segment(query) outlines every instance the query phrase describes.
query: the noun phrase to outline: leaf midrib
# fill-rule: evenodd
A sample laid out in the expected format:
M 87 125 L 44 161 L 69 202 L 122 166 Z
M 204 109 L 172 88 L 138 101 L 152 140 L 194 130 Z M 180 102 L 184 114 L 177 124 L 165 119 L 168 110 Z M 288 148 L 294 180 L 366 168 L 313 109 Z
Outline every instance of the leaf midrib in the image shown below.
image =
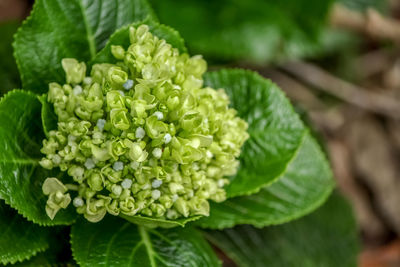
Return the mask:
M 87 33 L 86 35 L 87 37 L 89 47 L 90 55 L 90 59 L 93 60 L 96 54 L 96 48 L 94 36 L 92 31 L 88 22 L 87 16 L 86 14 L 81 0 L 78 0 L 78 4 L 81 10 L 82 15 L 83 19 L 83 24 L 85 25 L 85 29 Z
M 155 253 L 152 246 L 150 239 L 145 227 L 143 226 L 138 226 L 139 233 L 145 247 L 147 251 L 148 257 L 149 255 L 150 264 L 152 267 L 156 267 L 156 265 L 154 257 Z

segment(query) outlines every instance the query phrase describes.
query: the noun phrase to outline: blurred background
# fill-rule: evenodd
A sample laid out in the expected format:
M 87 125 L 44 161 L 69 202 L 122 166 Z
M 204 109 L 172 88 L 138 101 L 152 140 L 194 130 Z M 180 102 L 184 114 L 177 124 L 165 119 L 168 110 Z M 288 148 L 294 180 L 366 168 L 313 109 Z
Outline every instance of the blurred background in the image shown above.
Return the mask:
M 362 251 L 359 257 L 359 266 L 365 267 L 378 266 L 400 266 L 400 61 L 400 0 L 233 0 L 152 0 L 151 4 L 160 21 L 177 29 L 186 41 L 191 54 L 203 54 L 209 62 L 209 70 L 224 67 L 239 67 L 252 69 L 277 83 L 284 91 L 318 136 L 330 159 L 339 189 L 352 205 L 359 227 L 359 234 L 362 241 Z M 19 75 L 12 56 L 12 38 L 21 21 L 28 15 L 34 1 L 20 0 L 0 0 L 0 69 L 1 93 L 20 86 Z

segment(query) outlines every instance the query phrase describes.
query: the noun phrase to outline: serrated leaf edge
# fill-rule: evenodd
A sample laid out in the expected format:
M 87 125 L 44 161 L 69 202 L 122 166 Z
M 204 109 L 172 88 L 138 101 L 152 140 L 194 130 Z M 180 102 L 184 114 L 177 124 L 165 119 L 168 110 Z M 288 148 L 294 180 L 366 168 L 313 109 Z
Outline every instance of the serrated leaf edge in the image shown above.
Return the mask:
M 16 207 L 7 200 L 3 198 L 0 199 L 3 199 L 6 204 L 12 208 L 17 211 L 17 213 L 27 220 L 28 221 L 37 224 L 41 226 L 49 227 L 58 226 L 67 226 L 73 224 L 76 220 L 76 218 L 69 223 L 47 223 L 39 222 L 29 216 L 28 216 L 23 213 Z M 0 105 L 9 97 L 12 95 L 22 93 L 22 94 L 26 94 L 35 98 L 41 103 L 40 98 L 38 95 L 30 91 L 23 90 L 19 89 L 15 89 L 8 92 L 0 98 Z M 44 208 L 43 211 L 44 213 Z
M 286 94 L 278 85 L 271 80 L 262 76 L 256 71 L 248 69 L 238 68 L 224 68 L 219 70 L 207 72 L 211 75 L 215 75 L 219 73 L 233 73 L 233 75 L 252 76 L 259 80 L 263 83 L 268 83 L 278 89 L 277 91 L 289 105 L 290 110 L 292 111 L 303 126 L 302 136 L 301 136 L 299 144 L 289 161 L 286 163 L 285 167 L 280 174 L 273 179 L 255 189 L 244 192 L 240 194 L 239 193 L 233 194 L 228 194 L 228 198 L 243 196 L 247 196 L 252 195 L 259 192 L 263 188 L 267 187 L 278 181 L 286 173 L 289 166 L 294 160 L 299 152 L 300 148 L 302 145 L 308 132 L 307 128 L 304 124 L 299 115 L 294 109 L 294 108 Z M 223 88 L 223 86 L 220 87 Z
M 237 225 L 250 224 L 257 228 L 262 228 L 268 226 L 272 226 L 287 223 L 300 218 L 311 213 L 316 210 L 325 203 L 331 194 L 335 187 L 335 182 L 333 178 L 333 174 L 331 170 L 329 162 L 326 156 L 322 151 L 318 144 L 318 153 L 323 159 L 326 163 L 325 168 L 329 171 L 330 175 L 330 184 L 320 198 L 311 205 L 305 209 L 301 210 L 300 212 L 294 213 L 290 216 L 276 221 L 272 223 L 266 223 L 260 222 L 256 220 L 251 219 L 247 220 L 237 220 L 236 223 L 224 222 L 220 225 L 215 227 L 213 226 L 208 226 L 200 222 L 196 223 L 197 226 L 204 229 L 221 230 L 227 228 L 231 228 Z M 279 178 L 278 180 L 285 175 L 286 171 Z M 302 144 L 306 141 L 304 137 Z

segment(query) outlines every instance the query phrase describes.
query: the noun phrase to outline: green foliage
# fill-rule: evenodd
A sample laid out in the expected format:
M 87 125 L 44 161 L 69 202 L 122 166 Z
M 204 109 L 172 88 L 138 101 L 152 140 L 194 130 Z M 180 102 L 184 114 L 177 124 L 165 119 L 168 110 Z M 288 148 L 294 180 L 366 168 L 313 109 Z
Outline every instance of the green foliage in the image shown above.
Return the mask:
M 51 220 L 45 215 L 44 208 L 47 198 L 43 195 L 41 186 L 45 178 L 60 174 L 48 171 L 42 168 L 37 164 L 41 157 L 40 149 L 42 140 L 44 137 L 41 124 L 41 104 L 38 98 L 34 94 L 27 92 L 18 90 L 14 90 L 3 97 L 0 101 L 0 196 L 8 204 L 29 220 L 42 225 L 50 225 L 69 224 L 73 222 L 76 213 L 71 209 L 60 212 L 60 215 L 55 220 Z
M 251 226 L 239 226 L 232 229 L 226 229 L 222 231 L 211 231 L 206 234 L 209 239 L 237 263 L 240 267 L 254 267 L 273 266 L 303 266 L 312 267 L 323 266 L 328 267 L 345 266 L 357 266 L 357 255 L 359 250 L 359 246 L 357 234 L 356 223 L 350 207 L 344 199 L 337 194 L 333 194 L 324 206 L 315 212 L 299 220 L 284 225 L 258 229 Z
M 49 247 L 49 239 L 50 229 L 38 226 L 25 220 L 21 215 L 17 214 L 17 212 L 6 205 L 1 200 L 0 205 L 0 228 L 2 232 L 0 236 L 0 263 L 3 264 L 14 263 L 28 259 L 35 255 L 37 253 L 43 251 Z
M 231 106 L 238 111 L 238 116 L 248 122 L 249 126 L 248 132 L 250 137 L 242 148 L 242 152 L 240 158 L 241 163 L 237 175 L 231 178 L 231 182 L 227 187 L 228 196 L 248 195 L 256 192 L 277 179 L 285 172 L 288 165 L 294 158 L 303 140 L 306 130 L 304 126 L 287 99 L 279 88 L 270 81 L 263 78 L 254 72 L 237 69 L 235 70 L 223 70 L 215 72 L 210 72 L 205 75 L 205 85 L 215 88 L 224 88 L 229 96 L 231 102 Z
M 156 13 L 159 17 L 161 22 L 170 25 L 178 30 L 186 41 L 191 52 L 203 54 L 212 59 L 253 61 L 259 63 L 278 60 L 285 58 L 292 58 L 311 55 L 317 51 L 322 42 L 320 31 L 324 26 L 331 2 L 331 0 L 286 0 L 282 1 L 270 0 L 225 0 L 219 1 L 205 0 L 169 0 L 157 1 L 153 0 L 152 3 Z
M 259 227 L 287 222 L 311 212 L 325 201 L 333 187 L 332 175 L 324 155 L 280 89 L 271 82 L 252 72 L 243 70 L 222 70 L 205 74 L 205 86 L 225 89 L 240 117 L 248 122 L 250 138 L 242 149 L 240 169 L 227 188 L 230 199 L 223 203 L 211 203 L 211 216 L 192 223 L 197 217 L 172 221 L 136 216 L 123 219 L 111 215 L 95 225 L 80 218 L 71 228 L 71 244 L 74 258 L 80 266 L 221 266 L 210 246 L 193 226 L 220 229 L 240 224 L 252 224 Z M 42 185 L 46 177 L 61 177 L 60 170 L 46 171 L 38 165 L 42 140 L 49 131 L 58 127 L 53 108 L 47 101 L 47 95 L 40 96 L 26 91 L 16 90 L 4 96 L 0 101 L 0 196 L 10 207 L 0 204 L 0 227 L 4 230 L 0 238 L 0 264 L 31 258 L 15 266 L 49 266 L 66 262 L 59 258 L 60 251 L 68 256 L 69 246 L 59 234 L 69 232 L 70 228 L 45 228 L 27 221 L 22 217 L 41 225 L 69 225 L 75 222 L 76 214 L 72 207 L 60 210 L 53 221 L 48 218 L 45 211 L 46 197 L 42 192 Z M 248 1 L 234 0 L 211 1 L 193 0 L 153 1 L 161 21 L 178 28 L 187 40 L 191 51 L 203 53 L 210 58 L 259 62 L 309 55 L 319 49 L 322 29 L 331 1 L 306 0 L 252 0 Z M 186 47 L 178 32 L 167 26 L 159 24 L 146 0 L 118 0 L 112 1 L 90 0 L 37 0 L 32 13 L 19 30 L 14 43 L 15 55 L 24 89 L 40 94 L 47 94 L 49 82 L 65 83 L 61 63 L 61 58 L 72 57 L 90 64 L 101 62 L 115 62 L 110 52 L 111 45 L 122 45 L 125 49 L 129 44 L 128 25 L 148 24 L 152 33 L 185 53 Z M 354 266 L 357 249 L 355 223 L 348 205 L 337 196 L 333 196 L 324 207 L 304 218 L 280 226 L 258 229 L 248 226 L 238 226 L 232 229 L 206 232 L 207 237 L 241 266 L 327 266 Z M 19 80 L 12 78 L 13 84 L 5 82 L 5 91 L 17 85 Z M 185 226 L 168 229 L 144 227 L 162 227 Z M 0 42 L 0 57 L 4 53 Z M 7 67 L 13 65 L 4 59 Z M 11 54 L 7 47 L 5 54 Z M 50 247 L 47 251 L 35 254 Z
M 94 58 L 96 52 L 103 48 L 110 35 L 119 28 L 132 22 L 142 20 L 149 16 L 153 17 L 151 9 L 145 0 L 125 1 L 127 0 L 107 1 L 97 0 L 93 1 L 71 0 L 67 1 L 57 0 L 37 0 L 30 16 L 23 24 L 16 35 L 14 45 L 16 61 L 19 69 L 24 89 L 39 93 L 47 93 L 49 82 L 64 82 L 64 74 L 61 67 L 61 59 L 68 57 L 76 58 L 87 62 Z
M 0 23 L 0 59 L 0 78 L 1 84 L 0 93 L 0 97 L 8 91 L 16 88 L 20 88 L 20 80 L 18 72 L 17 66 L 13 57 L 12 42 L 13 36 L 20 24 L 19 22 L 15 21 L 9 21 Z
M 72 226 L 71 239 L 72 248 L 74 257 L 80 266 L 138 266 L 142 267 L 151 266 L 220 266 L 220 263 L 211 248 L 203 238 L 196 230 L 189 228 L 169 230 L 167 229 L 151 229 L 135 225 L 115 217 L 108 216 L 100 222 L 95 224 L 82 220 L 78 220 L 78 222 Z
M 317 143 L 311 136 L 307 135 L 295 159 L 290 164 L 286 173 L 279 180 L 268 187 L 262 188 L 261 191 L 253 195 L 233 198 L 221 203 L 212 203 L 210 210 L 210 216 L 201 219 L 200 221 L 196 222 L 199 226 L 207 228 L 220 229 L 231 227 L 238 224 L 250 224 L 259 227 L 284 223 L 303 216 L 316 208 L 324 202 L 329 195 L 333 187 L 333 183 L 332 174 L 325 158 Z
M 57 118 L 54 112 L 54 110 L 53 105 L 48 102 L 47 99 L 47 94 L 40 96 L 39 99 L 42 105 L 41 111 L 41 115 L 42 123 L 43 130 L 47 138 L 49 135 L 49 131 L 53 130 L 57 128 Z

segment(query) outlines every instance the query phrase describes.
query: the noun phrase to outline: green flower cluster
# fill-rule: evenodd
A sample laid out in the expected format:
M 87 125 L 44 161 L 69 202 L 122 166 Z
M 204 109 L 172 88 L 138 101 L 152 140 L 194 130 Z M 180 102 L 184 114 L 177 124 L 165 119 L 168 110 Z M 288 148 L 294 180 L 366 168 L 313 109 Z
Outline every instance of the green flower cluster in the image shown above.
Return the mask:
M 190 57 L 186 54 L 181 54 L 169 44 L 150 33 L 147 25 L 136 28 L 131 27 L 129 36 L 131 44 L 126 50 L 121 46 L 112 46 L 110 50 L 119 63 L 113 64 L 97 64 L 92 67 L 90 76 L 86 77 L 86 65 L 74 59 L 64 59 L 61 64 L 66 73 L 66 84 L 62 85 L 55 83 L 49 85 L 48 101 L 53 103 L 58 119 L 58 129 L 49 133 L 48 139 L 44 140 L 41 152 L 46 155 L 39 163 L 46 169 L 58 167 L 73 178 L 74 184 L 64 184 L 56 178 L 47 178 L 43 186 L 43 192 L 49 196 L 46 207 L 47 215 L 53 219 L 60 208 L 66 208 L 71 201 L 70 193 L 76 195 L 72 201 L 78 212 L 94 223 L 101 220 L 107 212 L 113 215 L 141 215 L 168 219 L 209 214 L 209 199 L 218 202 L 226 199 L 224 186 L 230 181 L 224 177 L 236 174 L 241 146 L 248 137 L 246 122 L 236 116 L 236 111 L 227 107 L 230 99 L 222 89 L 203 88 L 202 76 L 206 69 L 206 62 L 199 56 Z

